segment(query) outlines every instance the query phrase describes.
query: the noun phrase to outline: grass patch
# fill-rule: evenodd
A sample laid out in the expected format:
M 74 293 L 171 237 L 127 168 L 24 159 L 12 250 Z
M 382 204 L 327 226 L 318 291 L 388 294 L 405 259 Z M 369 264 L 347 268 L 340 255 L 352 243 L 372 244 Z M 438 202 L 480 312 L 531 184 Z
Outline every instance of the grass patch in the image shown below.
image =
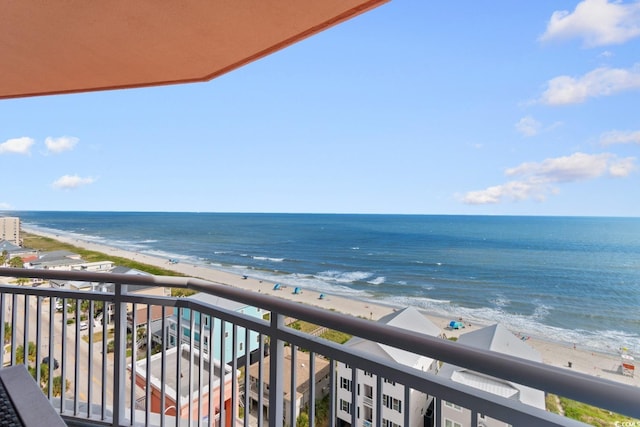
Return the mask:
M 328 330 L 319 336 L 322 338 L 339 344 L 343 344 L 352 338 L 352 335 L 343 332 L 332 330 Z
M 595 426 L 605 427 L 621 425 L 640 425 L 640 420 L 635 420 L 631 418 L 602 409 L 569 399 L 560 396 L 560 402 L 566 417 L 570 418 Z
M 545 397 L 545 406 L 547 411 L 557 414 L 561 414 L 562 409 L 559 405 L 559 403 L 556 395 L 547 393 Z
M 352 336 L 349 334 L 338 331 L 328 329 L 319 336 L 322 338 L 334 342 L 341 344 L 349 340 Z M 287 326 L 292 328 L 308 334 L 313 332 L 317 330 L 321 326 L 305 321 L 298 320 L 294 322 Z
M 23 232 L 22 234 L 24 247 L 34 249 L 43 252 L 47 252 L 59 250 L 66 250 L 80 255 L 84 261 L 88 262 L 105 261 L 112 261 L 116 265 L 138 270 L 154 275 L 185 277 L 182 274 L 166 269 L 142 263 L 126 258 L 108 255 L 100 252 L 92 251 L 56 240 L 52 238 L 41 236 Z M 188 289 L 172 288 L 171 295 L 177 297 L 184 297 L 195 294 L 197 292 Z
M 306 333 L 310 333 L 314 331 L 319 328 L 319 326 L 305 321 L 297 320 L 288 326 L 292 328 L 300 331 Z
M 101 342 L 103 337 L 103 331 L 93 332 L 93 343 L 100 342 Z M 107 339 L 113 339 L 114 335 L 114 330 L 110 328 L 107 332 Z M 89 342 L 89 335 L 85 335 L 81 337 L 85 342 Z
M 67 250 L 80 255 L 84 261 L 88 262 L 105 261 L 105 260 L 112 261 L 117 265 L 135 269 L 156 275 L 175 276 L 184 276 L 173 271 L 142 263 L 126 258 L 112 256 L 99 252 L 88 250 L 47 237 L 35 235 L 27 233 L 22 233 L 24 247 L 44 251 Z

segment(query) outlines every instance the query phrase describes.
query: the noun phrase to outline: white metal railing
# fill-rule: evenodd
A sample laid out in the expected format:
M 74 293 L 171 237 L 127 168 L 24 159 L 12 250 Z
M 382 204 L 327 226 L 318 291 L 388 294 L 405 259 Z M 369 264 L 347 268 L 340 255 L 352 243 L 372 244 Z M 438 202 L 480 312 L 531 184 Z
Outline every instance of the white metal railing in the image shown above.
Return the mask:
M 0 362 L 4 367 L 26 360 L 47 397 L 69 424 L 189 426 L 194 425 L 292 425 L 299 414 L 296 404 L 289 404 L 285 413 L 285 400 L 296 396 L 296 360 L 302 357 L 310 361 L 308 393 L 316 397 L 329 393 L 328 424 L 336 425 L 336 361 L 375 375 L 378 379 L 373 406 L 381 413 L 382 377 L 405 386 L 405 395 L 412 389 L 485 415 L 515 425 L 562 426 L 583 425 L 572 420 L 505 398 L 464 386 L 453 381 L 375 357 L 285 326 L 285 318 L 294 318 L 439 360 L 640 419 L 640 389 L 600 378 L 475 348 L 286 300 L 194 278 L 0 268 L 0 277 L 35 278 L 45 280 L 70 280 L 116 284 L 114 293 L 77 291 L 45 287 L 0 285 L 0 310 L 7 351 L 0 353 Z M 269 321 L 188 299 L 127 293 L 128 285 L 181 288 L 212 294 L 270 312 Z M 326 390 L 317 388 L 313 365 L 317 355 L 330 361 L 330 387 Z M 179 335 L 185 321 L 190 325 L 190 345 L 172 347 L 167 340 L 170 322 L 176 322 Z M 217 320 L 223 329 L 216 340 L 211 333 L 203 357 L 195 348 L 195 332 L 201 340 L 205 335 L 203 318 L 211 325 Z M 162 312 L 159 340 L 162 344 L 154 350 L 150 329 L 153 307 Z M 95 315 L 107 305 L 114 309 L 113 326 L 94 324 Z M 254 402 L 250 397 L 249 373 L 251 361 L 258 364 L 258 391 Z M 146 307 L 147 319 L 127 318 L 127 312 Z M 316 417 L 314 404 L 308 406 L 309 425 L 313 425 Z M 291 372 L 291 390 L 285 390 L 284 372 Z M 252 353 L 248 342 L 257 336 L 258 350 Z M 351 425 L 358 425 L 357 411 L 351 410 Z M 291 347 L 291 361 L 285 362 L 285 345 Z M 374 415 L 372 425 L 382 426 L 382 417 Z M 404 412 L 409 413 L 409 399 L 405 400 Z M 59 313 L 54 309 L 60 300 L 63 308 Z M 228 345 L 232 348 L 230 360 L 226 357 Z M 268 346 L 269 364 L 265 363 Z

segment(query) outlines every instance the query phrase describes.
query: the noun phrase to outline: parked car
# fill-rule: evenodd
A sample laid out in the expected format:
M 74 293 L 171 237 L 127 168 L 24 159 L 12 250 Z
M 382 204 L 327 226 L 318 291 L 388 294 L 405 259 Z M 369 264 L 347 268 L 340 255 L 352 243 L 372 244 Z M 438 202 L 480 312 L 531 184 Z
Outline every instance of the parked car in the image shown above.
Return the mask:
M 63 304 L 62 299 L 58 299 L 56 302 L 56 309 L 58 312 L 62 312 L 63 310 Z M 66 305 L 68 309 L 70 307 L 71 307 L 70 303 L 68 301 Z
M 81 322 L 80 323 L 80 328 L 78 328 L 82 331 L 83 330 L 87 330 L 89 326 L 87 322 L 85 321 Z

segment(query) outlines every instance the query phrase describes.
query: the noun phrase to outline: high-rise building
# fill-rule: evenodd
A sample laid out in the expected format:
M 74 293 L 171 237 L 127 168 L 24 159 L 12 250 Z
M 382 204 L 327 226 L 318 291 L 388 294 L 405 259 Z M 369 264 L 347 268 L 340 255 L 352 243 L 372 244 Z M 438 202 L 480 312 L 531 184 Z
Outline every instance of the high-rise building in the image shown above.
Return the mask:
M 10 242 L 18 246 L 22 246 L 22 241 L 20 233 L 20 218 L 16 217 L 0 217 L 0 240 L 5 240 Z

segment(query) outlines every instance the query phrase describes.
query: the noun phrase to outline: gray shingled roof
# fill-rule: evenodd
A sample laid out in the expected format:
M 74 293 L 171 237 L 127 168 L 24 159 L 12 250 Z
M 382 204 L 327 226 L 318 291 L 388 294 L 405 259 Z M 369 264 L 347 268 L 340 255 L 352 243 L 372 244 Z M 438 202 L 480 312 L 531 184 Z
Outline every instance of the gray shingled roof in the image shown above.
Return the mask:
M 6 240 L 0 240 L 0 253 L 6 250 L 8 253 L 25 251 L 26 250 Z
M 452 379 L 459 383 L 505 397 L 517 399 L 524 403 L 541 409 L 545 409 L 544 392 L 536 389 L 482 374 L 451 364 L 444 364 L 437 375 Z M 496 324 L 463 334 L 459 337 L 458 343 L 486 350 L 514 356 L 534 361 L 541 362 L 542 358 L 539 352 L 514 335 L 506 327 Z
M 189 299 L 204 303 L 209 304 L 213 306 L 226 309 L 232 311 L 238 311 L 248 306 L 247 304 L 230 300 L 221 297 L 200 292 L 202 293 L 197 293 L 188 297 Z
M 380 322 L 388 325 L 426 335 L 437 337 L 442 333 L 441 329 L 427 318 L 415 308 L 411 307 L 407 307 L 401 310 L 395 311 L 379 319 Z M 383 344 L 362 339 L 363 338 L 355 337 L 345 343 L 345 345 L 376 356 L 381 357 L 409 366 L 415 366 L 421 356 Z

